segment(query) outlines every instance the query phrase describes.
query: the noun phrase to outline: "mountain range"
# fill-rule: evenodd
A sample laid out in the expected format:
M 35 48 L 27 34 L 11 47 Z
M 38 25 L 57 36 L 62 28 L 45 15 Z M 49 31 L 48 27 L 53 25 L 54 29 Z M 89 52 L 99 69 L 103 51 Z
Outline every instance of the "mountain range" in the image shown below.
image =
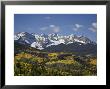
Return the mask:
M 17 43 L 30 46 L 31 47 L 41 50 L 51 52 L 72 52 L 85 53 L 85 52 L 89 54 L 96 54 L 97 52 L 97 43 L 92 41 L 88 38 L 84 36 L 77 36 L 73 34 L 65 36 L 63 35 L 61 35 L 54 33 L 46 35 L 47 34 L 40 34 L 40 35 L 33 33 L 23 32 L 19 32 L 20 33 L 16 33 L 14 36 L 14 41 Z

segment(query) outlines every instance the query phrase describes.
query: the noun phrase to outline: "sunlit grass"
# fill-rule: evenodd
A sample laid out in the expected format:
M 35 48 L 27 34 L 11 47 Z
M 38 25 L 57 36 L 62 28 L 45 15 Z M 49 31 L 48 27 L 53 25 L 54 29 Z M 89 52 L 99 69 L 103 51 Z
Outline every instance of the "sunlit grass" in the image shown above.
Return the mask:
M 69 64 L 73 64 L 77 63 L 73 60 L 59 60 L 57 61 L 53 61 L 45 63 L 48 64 L 53 64 L 58 63 Z

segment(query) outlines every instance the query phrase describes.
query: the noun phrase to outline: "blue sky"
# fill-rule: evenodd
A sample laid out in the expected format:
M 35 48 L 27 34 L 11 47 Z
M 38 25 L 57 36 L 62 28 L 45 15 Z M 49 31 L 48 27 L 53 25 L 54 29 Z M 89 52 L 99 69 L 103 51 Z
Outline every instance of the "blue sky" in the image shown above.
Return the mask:
M 15 33 L 21 32 L 25 32 L 41 34 L 44 33 L 44 34 L 57 33 L 63 35 L 71 35 L 69 34 L 81 35 L 85 36 L 91 39 L 91 40 L 96 42 L 97 38 L 97 15 L 95 14 L 15 14 L 14 17 L 14 29 Z

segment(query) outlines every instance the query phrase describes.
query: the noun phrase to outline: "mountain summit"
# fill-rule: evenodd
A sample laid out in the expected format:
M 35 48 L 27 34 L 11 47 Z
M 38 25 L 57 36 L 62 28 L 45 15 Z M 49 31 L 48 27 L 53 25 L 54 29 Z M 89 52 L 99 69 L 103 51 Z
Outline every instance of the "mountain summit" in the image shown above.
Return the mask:
M 46 35 L 47 34 L 43 34 L 39 35 L 34 33 L 32 34 L 25 32 L 21 32 L 16 34 L 15 33 L 14 38 L 15 42 L 17 42 L 21 44 L 28 45 L 30 46 L 41 50 L 45 50 L 50 51 L 52 50 L 56 51 L 54 50 L 58 51 L 62 51 L 65 47 L 65 51 L 81 51 L 83 48 L 83 52 L 85 50 L 93 50 L 94 48 L 96 49 L 97 44 L 89 39 L 89 38 L 82 36 L 77 36 L 72 34 L 70 35 L 65 36 L 54 33 Z

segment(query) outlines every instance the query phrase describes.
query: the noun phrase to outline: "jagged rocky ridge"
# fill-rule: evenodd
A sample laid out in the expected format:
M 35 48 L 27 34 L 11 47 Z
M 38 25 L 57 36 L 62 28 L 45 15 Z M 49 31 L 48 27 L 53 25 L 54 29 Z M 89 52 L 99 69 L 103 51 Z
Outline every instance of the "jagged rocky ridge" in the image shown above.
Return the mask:
M 82 36 L 77 36 L 72 34 L 67 36 L 57 35 L 59 34 L 53 33 L 48 35 L 44 34 L 39 35 L 34 33 L 31 34 L 26 32 L 19 32 L 21 33 L 16 33 L 14 36 L 14 41 L 21 44 L 28 45 L 37 49 L 38 49 L 50 52 L 58 52 L 62 51 L 69 52 L 82 52 L 95 53 L 96 55 L 97 48 L 97 44 L 89 39 L 89 38 Z

